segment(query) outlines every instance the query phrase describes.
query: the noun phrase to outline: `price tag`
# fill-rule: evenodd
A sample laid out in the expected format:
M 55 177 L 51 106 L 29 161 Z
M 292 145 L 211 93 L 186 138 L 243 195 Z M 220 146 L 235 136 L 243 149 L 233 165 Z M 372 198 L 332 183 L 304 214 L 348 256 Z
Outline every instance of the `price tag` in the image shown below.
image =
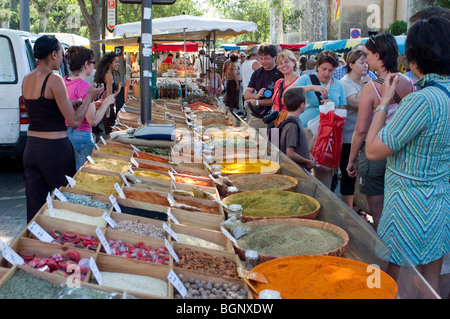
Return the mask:
M 163 229 L 168 233 L 170 233 L 168 234 L 172 236 L 171 237 L 175 239 L 175 241 L 179 242 L 178 241 L 178 238 L 176 233 L 165 223 L 163 223 Z
M 130 185 L 128 181 L 123 173 L 120 173 L 120 175 L 122 178 L 124 182 L 127 187 L 130 187 Z
M 95 145 L 94 145 L 97 150 L 100 150 L 100 148 L 98 144 L 96 142 Z
M 134 175 L 134 172 L 130 164 L 128 167 L 129 172 Z
M 102 231 L 100 227 L 98 225 L 96 229 L 96 234 L 104 248 L 105 248 L 106 253 L 110 255 L 111 254 L 112 254 L 110 246 L 108 241 Z
M 165 247 L 167 248 L 171 255 L 173 259 L 177 262 L 179 262 L 179 258 L 167 239 L 166 237 L 165 239 Z
M 51 197 L 50 192 L 49 192 L 46 199 L 47 204 L 49 211 L 49 213 L 51 217 L 55 217 L 55 214 L 52 201 Z
M 173 214 L 170 208 L 168 208 L 167 213 L 171 220 L 176 224 L 180 224 L 179 222 Z
M 221 226 L 221 230 L 224 235 L 228 238 L 236 245 L 238 245 L 236 239 L 225 229 Z
M 133 165 L 137 168 L 139 167 L 139 163 L 133 158 L 135 157 L 131 157 L 131 159 L 130 159 Z
M 115 222 L 105 210 L 102 216 L 112 228 L 115 228 L 116 227 L 116 223 Z
M 203 163 L 207 169 L 207 170 L 211 172 L 212 169 L 210 165 L 204 160 L 203 159 Z
M 54 192 L 53 192 L 57 198 L 61 201 L 66 202 L 68 201 L 66 197 L 56 188 L 55 188 Z
M 87 156 L 88 161 L 92 164 L 95 165 L 96 164 L 94 160 L 93 160 L 91 156 Z
M 66 179 L 67 179 L 70 186 L 73 187 L 76 185 L 76 182 L 73 178 L 66 175 L 65 174 Z
M 47 233 L 43 228 L 34 221 L 28 226 L 28 230 L 34 235 L 41 241 L 45 242 L 50 243 L 54 240 L 52 236 Z
M 169 170 L 168 172 L 169 176 L 174 183 L 175 179 L 175 178 L 172 172 L 172 171 Z
M 93 257 L 90 257 L 89 262 L 89 266 L 98 284 L 101 285 L 103 284 L 102 279 L 101 273 L 100 272 L 97 266 Z
M 103 136 L 100 136 L 100 138 L 101 142 L 105 145 L 107 145 L 106 141 L 104 140 Z
M 118 193 L 121 198 L 126 199 L 126 197 L 122 189 L 118 183 L 117 182 L 114 186 L 114 187 Z
M 10 263 L 13 265 L 17 264 L 21 265 L 25 264 L 25 262 L 23 258 L 19 255 L 5 243 L 1 240 L 0 239 L 1 244 L 2 252 L 3 257 Z
M 173 270 L 171 270 L 168 275 L 167 278 L 177 290 L 184 299 L 187 294 L 187 290 L 182 282 Z
M 215 196 L 215 201 L 227 210 L 228 210 L 228 206 L 220 199 L 216 197 Z
M 139 154 L 140 150 L 132 144 L 130 144 L 130 145 L 133 149 L 137 157 L 138 156 L 139 158 Z
M 121 209 L 116 200 L 114 196 L 111 194 L 109 197 L 109 199 L 113 206 L 116 211 L 116 212 L 121 213 L 122 213 Z

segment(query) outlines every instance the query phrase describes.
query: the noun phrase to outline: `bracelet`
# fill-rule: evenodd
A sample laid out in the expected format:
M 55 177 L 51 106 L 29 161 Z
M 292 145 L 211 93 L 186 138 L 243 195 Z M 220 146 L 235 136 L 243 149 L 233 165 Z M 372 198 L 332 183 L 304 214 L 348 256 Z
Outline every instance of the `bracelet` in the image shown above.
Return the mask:
M 380 105 L 375 109 L 375 112 L 379 111 L 377 110 L 381 110 L 387 113 L 386 114 L 388 113 L 388 108 L 384 106 Z
M 259 106 L 259 100 L 256 100 L 255 102 L 256 106 Z

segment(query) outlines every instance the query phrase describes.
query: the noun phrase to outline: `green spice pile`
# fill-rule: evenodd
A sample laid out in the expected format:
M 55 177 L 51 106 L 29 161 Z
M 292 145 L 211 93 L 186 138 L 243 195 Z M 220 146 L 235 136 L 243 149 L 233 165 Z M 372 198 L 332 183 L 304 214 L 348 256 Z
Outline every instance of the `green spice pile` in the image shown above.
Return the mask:
M 12 276 L 0 289 L 0 299 L 52 299 L 59 291 L 59 287 L 50 282 L 20 270 L 17 270 Z
M 64 195 L 69 203 L 71 203 L 84 206 L 96 208 L 104 210 L 109 210 L 111 206 L 110 204 L 99 201 L 93 200 L 91 196 L 87 195 L 75 194 L 76 193 L 63 192 L 62 194 Z
M 170 156 L 170 152 L 171 153 L 169 148 L 151 147 L 143 146 L 139 146 L 138 149 L 142 152 L 165 156 Z
M 335 233 L 321 228 L 294 225 L 290 224 L 278 224 L 273 225 L 267 225 L 254 227 L 250 233 L 242 237 L 237 240 L 239 247 L 246 250 L 256 250 L 260 254 L 280 257 L 287 256 L 317 254 L 323 254 L 329 252 L 338 248 L 344 244 L 344 239 Z

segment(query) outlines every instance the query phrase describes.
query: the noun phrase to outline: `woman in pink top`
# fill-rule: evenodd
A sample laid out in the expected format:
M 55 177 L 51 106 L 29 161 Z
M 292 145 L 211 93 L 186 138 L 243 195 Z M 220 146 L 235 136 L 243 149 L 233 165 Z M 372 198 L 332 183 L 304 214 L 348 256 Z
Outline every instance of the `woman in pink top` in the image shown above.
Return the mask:
M 105 100 L 95 103 L 91 103 L 84 119 L 76 130 L 68 126 L 68 136 L 73 146 L 75 152 L 76 166 L 77 171 L 86 161 L 87 157 L 91 154 L 95 144 L 92 132 L 92 127 L 97 125 L 102 119 L 109 105 L 115 101 L 114 95 L 110 95 Z M 91 74 L 95 66 L 94 55 L 93 51 L 81 46 L 73 46 L 68 49 L 67 58 L 71 74 L 65 77 L 64 80 L 69 97 L 72 101 L 80 99 L 84 100 L 91 84 L 85 81 L 85 77 Z M 98 110 L 96 105 L 99 106 Z

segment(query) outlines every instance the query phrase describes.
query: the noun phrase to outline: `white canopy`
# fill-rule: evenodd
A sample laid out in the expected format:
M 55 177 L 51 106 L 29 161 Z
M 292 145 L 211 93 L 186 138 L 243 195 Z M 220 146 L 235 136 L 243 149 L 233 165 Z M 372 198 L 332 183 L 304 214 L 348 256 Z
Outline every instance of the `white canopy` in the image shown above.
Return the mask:
M 186 40 L 196 41 L 204 40 L 209 34 L 212 39 L 214 31 L 217 38 L 227 38 L 236 36 L 240 34 L 253 32 L 257 30 L 257 25 L 253 22 L 225 19 L 218 19 L 201 16 L 180 15 L 178 16 L 152 19 L 152 37 L 154 41 L 180 41 L 184 40 L 184 33 L 186 33 Z M 141 21 L 119 25 L 114 28 L 113 35 L 116 37 L 139 37 L 141 33 Z

